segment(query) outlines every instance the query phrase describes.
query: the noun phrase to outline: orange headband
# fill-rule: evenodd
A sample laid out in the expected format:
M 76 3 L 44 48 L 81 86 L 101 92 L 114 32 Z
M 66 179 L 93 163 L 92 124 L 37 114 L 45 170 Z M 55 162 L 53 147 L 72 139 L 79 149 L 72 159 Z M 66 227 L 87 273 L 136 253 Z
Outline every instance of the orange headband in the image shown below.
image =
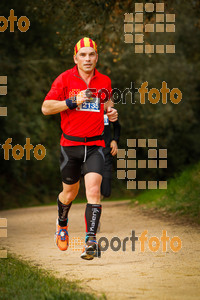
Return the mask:
M 91 39 L 87 37 L 85 37 L 83 38 L 77 42 L 77 44 L 75 46 L 74 51 L 74 55 L 78 54 L 76 53 L 81 49 L 79 48 L 86 47 L 90 47 L 94 48 L 94 49 L 96 52 L 97 54 L 97 46 L 95 42 Z

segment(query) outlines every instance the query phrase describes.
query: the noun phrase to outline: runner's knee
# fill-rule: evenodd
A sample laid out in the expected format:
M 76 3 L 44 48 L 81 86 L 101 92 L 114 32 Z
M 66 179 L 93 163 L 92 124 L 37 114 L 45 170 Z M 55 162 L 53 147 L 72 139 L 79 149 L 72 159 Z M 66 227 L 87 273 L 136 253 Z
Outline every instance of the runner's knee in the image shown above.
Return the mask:
M 63 190 L 60 194 L 59 197 L 60 201 L 65 204 L 68 204 L 75 199 L 78 193 L 78 191 L 77 190 L 67 191 Z
M 88 187 L 88 189 L 86 191 L 87 197 L 98 198 L 100 197 L 100 189 L 98 185 L 96 185 Z

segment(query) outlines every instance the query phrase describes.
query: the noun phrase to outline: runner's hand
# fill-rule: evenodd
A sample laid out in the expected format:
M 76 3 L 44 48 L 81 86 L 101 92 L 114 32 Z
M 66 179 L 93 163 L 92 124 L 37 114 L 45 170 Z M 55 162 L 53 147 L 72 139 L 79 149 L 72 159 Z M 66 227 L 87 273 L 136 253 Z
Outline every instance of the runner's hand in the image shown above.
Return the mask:
M 118 113 L 117 110 L 111 107 L 108 107 L 107 109 L 107 113 L 106 113 L 110 122 L 114 122 L 117 121 L 118 117 Z
M 111 151 L 109 152 L 113 155 L 111 156 L 115 156 L 117 153 L 118 149 L 117 142 L 114 140 L 112 140 L 110 144 Z
M 81 92 L 76 95 L 76 99 L 77 105 L 79 105 L 83 103 L 88 100 L 90 100 L 90 98 L 88 98 L 88 90 L 82 90 Z

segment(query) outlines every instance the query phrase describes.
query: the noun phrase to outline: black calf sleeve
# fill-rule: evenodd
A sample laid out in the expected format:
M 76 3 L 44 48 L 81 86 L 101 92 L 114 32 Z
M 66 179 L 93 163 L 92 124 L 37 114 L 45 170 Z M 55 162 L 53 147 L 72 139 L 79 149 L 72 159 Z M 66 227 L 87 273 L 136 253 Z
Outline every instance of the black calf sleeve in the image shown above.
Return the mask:
M 101 212 L 102 206 L 99 204 L 87 204 L 86 206 L 85 215 L 86 233 L 86 240 L 91 236 L 95 237 L 96 235 L 97 230 L 101 214 Z
M 57 199 L 58 207 L 58 224 L 63 227 L 66 226 L 67 226 L 68 217 L 68 213 L 72 204 L 72 201 L 70 204 L 66 205 L 59 201 L 61 200 Z

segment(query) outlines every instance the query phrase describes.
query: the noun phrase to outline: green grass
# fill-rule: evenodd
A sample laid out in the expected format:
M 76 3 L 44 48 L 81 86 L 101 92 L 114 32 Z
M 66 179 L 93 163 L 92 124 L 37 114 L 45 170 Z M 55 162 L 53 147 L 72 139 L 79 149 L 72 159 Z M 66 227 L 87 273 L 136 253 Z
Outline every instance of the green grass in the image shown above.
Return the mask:
M 82 291 L 80 287 L 75 283 L 69 282 L 63 279 L 58 279 L 53 276 L 48 272 L 40 269 L 37 267 L 30 266 L 27 262 L 23 262 L 9 255 L 7 259 L 0 258 L 0 299 L 7 300 L 13 299 L 22 300 L 44 300 L 60 300 L 75 299 L 77 300 L 82 299 L 89 300 L 98 299 L 98 298 Z M 105 297 L 102 299 L 106 299 Z
M 135 203 L 136 199 L 140 204 L 144 204 L 148 207 L 154 207 L 160 209 L 165 209 L 165 211 L 178 215 L 187 216 L 191 220 L 199 224 L 200 224 L 200 161 L 198 164 L 189 167 L 185 170 L 179 175 L 169 181 L 167 190 L 150 190 L 143 193 L 139 195 L 133 200 Z

